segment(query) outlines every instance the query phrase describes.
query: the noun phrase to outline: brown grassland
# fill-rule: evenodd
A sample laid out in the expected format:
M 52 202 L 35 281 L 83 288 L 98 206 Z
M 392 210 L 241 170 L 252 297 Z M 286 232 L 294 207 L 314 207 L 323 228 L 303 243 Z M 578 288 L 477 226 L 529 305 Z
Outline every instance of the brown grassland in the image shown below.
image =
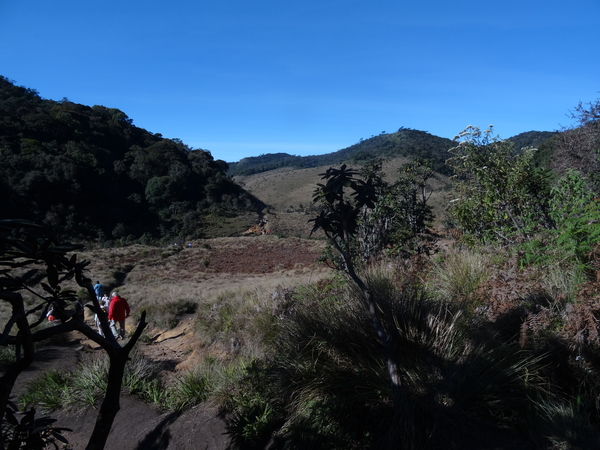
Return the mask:
M 320 174 L 324 173 L 330 166 L 324 166 L 308 169 L 301 169 L 283 168 L 249 176 L 243 176 L 235 177 L 235 181 L 242 185 L 248 191 L 265 202 L 269 206 L 265 212 L 270 224 L 273 233 L 288 236 L 306 237 L 310 234 L 311 228 L 307 222 L 314 210 L 312 198 L 316 183 L 320 181 Z M 433 208 L 437 219 L 434 225 L 439 227 L 446 206 L 450 199 L 449 194 L 450 182 L 447 176 L 437 174 L 429 180 L 428 184 L 431 195 L 429 203 Z M 395 158 L 384 162 L 382 169 L 389 181 L 396 180 L 399 168 L 410 161 L 408 158 Z

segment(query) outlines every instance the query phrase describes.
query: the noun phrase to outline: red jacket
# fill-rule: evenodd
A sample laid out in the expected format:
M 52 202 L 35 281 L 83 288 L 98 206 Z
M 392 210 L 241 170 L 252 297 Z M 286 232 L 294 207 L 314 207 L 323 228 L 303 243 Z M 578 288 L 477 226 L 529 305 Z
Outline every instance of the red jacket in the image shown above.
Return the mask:
M 117 295 L 111 299 L 108 314 L 108 320 L 123 321 L 128 317 L 130 313 L 130 307 L 125 299 Z

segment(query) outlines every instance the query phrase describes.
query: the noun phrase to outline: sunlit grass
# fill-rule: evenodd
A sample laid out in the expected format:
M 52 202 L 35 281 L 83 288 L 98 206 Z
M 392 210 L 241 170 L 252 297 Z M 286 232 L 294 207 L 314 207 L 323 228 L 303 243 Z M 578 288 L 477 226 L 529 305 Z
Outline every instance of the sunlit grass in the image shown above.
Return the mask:
M 431 291 L 435 293 L 441 298 L 448 300 L 455 300 L 464 301 L 472 299 L 478 288 L 492 275 L 491 265 L 489 256 L 479 251 L 469 250 L 465 249 L 461 251 L 451 252 L 445 255 L 442 260 L 434 263 L 431 276 L 428 280 Z

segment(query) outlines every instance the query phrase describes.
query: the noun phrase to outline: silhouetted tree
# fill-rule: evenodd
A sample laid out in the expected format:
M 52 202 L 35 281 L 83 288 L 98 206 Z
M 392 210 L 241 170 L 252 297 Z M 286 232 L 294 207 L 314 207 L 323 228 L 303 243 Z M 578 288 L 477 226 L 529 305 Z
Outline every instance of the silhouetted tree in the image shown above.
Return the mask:
M 393 340 L 395 333 L 393 326 L 386 329 L 385 323 L 379 316 L 381 309 L 368 286 L 357 273 L 352 250 L 352 240 L 358 229 L 358 218 L 362 207 L 374 208 L 378 199 L 377 189 L 378 181 L 377 177 L 373 177 L 363 180 L 357 177 L 358 172 L 342 165 L 340 169 L 329 168 L 321 177 L 327 180 L 326 184 L 319 184 L 313 195 L 313 201 L 321 204 L 322 209 L 318 216 L 309 222 L 314 222 L 312 233 L 321 229 L 339 254 L 343 263 L 343 269 L 360 290 L 371 319 L 372 324 L 381 344 L 390 379 L 393 403 L 396 411 L 400 410 L 402 401 L 401 380 L 397 358 L 393 350 Z
M 43 341 L 59 334 L 77 330 L 102 347 L 109 357 L 110 364 L 106 391 L 92 435 L 86 448 L 90 450 L 103 449 L 116 415 L 120 408 L 120 395 L 125 365 L 133 348 L 146 325 L 144 311 L 136 330 L 126 345 L 121 347 L 111 332 L 106 315 L 102 313 L 90 280 L 83 274 L 89 262 L 77 260 L 77 255 L 71 253 L 82 246 L 59 242 L 46 234 L 42 228 L 30 222 L 19 220 L 0 220 L 0 300 L 11 305 L 11 314 L 0 337 L 0 346 L 14 346 L 14 361 L 9 364 L 0 380 L 0 417 L 4 417 L 11 392 L 18 377 L 35 359 L 34 343 Z M 98 313 L 105 338 L 86 324 L 76 312 L 77 295 L 74 290 L 64 288 L 64 283 L 73 282 L 86 289 L 93 310 Z M 60 321 L 59 325 L 40 329 L 36 328 L 45 320 L 49 307 L 53 307 L 53 315 Z M 27 294 L 35 300 L 32 307 L 27 306 L 23 294 Z

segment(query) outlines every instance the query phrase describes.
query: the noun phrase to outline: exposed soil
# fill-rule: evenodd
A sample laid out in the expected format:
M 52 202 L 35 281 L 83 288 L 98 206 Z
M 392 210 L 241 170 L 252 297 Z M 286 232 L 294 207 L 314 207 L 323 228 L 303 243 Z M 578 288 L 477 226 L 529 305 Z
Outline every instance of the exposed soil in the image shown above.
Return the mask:
M 122 450 L 169 449 L 194 450 L 198 449 L 215 450 L 226 449 L 229 444 L 224 418 L 219 415 L 218 411 L 209 405 L 201 404 L 182 413 L 165 413 L 133 396 L 121 395 L 121 408 L 114 423 L 105 448 Z M 13 392 L 18 396 L 31 381 L 43 372 L 75 367 L 80 360 L 88 353 L 103 352 L 99 347 L 79 333 L 73 332 L 66 343 L 42 347 L 37 350 L 35 362 L 20 376 Z M 152 344 L 138 343 L 137 348 L 150 359 L 164 362 L 167 370 L 175 371 L 189 367 L 199 356 L 197 352 L 190 352 L 190 348 L 198 348 L 198 344 L 191 329 L 191 317 L 183 317 L 179 325 L 175 328 L 159 335 Z M 49 415 L 57 420 L 55 426 L 73 429 L 64 434 L 73 450 L 85 448 L 94 426 L 98 411 L 92 407 L 80 413 L 72 413 L 64 411 L 55 411 Z M 89 326 L 93 325 L 92 321 L 88 321 Z

